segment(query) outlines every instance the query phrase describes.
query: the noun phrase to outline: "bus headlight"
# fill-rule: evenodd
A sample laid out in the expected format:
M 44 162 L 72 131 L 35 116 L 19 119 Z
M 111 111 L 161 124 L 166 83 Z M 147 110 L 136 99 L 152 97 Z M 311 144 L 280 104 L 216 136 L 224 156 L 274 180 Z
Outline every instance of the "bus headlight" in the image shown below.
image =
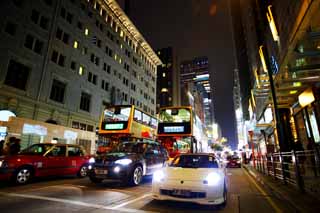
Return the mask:
M 120 160 L 116 160 L 115 163 L 115 164 L 128 165 L 133 162 L 132 161 L 131 159 L 118 159 Z

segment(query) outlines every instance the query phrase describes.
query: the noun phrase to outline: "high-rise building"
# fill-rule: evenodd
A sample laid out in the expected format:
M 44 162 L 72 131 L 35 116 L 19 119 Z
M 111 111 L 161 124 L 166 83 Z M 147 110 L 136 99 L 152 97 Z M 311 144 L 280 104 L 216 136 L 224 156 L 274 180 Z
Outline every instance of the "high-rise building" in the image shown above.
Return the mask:
M 95 130 L 98 124 L 101 113 L 105 106 L 111 104 L 132 104 L 154 116 L 156 112 L 156 78 L 157 66 L 161 64 L 160 60 L 138 30 L 115 1 L 91 0 L 68 1 L 56 0 L 42 0 L 24 1 L 1 1 L 1 22 L 3 29 L 0 33 L 0 116 L 5 112 L 15 116 L 19 121 L 15 127 L 8 127 L 8 132 L 22 138 L 22 147 L 41 141 L 50 141 L 54 138 L 62 142 L 82 143 L 92 152 L 95 147 Z M 10 121 L 3 120 L 2 125 L 9 125 Z
M 163 64 L 157 68 L 157 108 L 165 106 L 176 106 L 180 105 L 180 84 L 176 82 L 180 82 L 180 78 L 178 64 L 178 59 L 176 53 L 172 47 L 168 47 L 166 48 L 158 49 L 157 51 L 158 57 L 162 60 Z
M 192 60 L 187 61 L 183 61 L 180 66 L 180 70 L 181 94 L 181 101 L 183 105 L 189 105 L 189 98 L 188 91 L 192 94 L 199 93 L 201 98 L 201 106 L 202 104 L 201 112 L 204 114 L 199 116 L 204 118 L 204 123 L 207 127 L 213 124 L 214 120 L 212 97 L 211 87 L 210 83 L 211 79 L 210 80 L 208 57 L 199 57 Z

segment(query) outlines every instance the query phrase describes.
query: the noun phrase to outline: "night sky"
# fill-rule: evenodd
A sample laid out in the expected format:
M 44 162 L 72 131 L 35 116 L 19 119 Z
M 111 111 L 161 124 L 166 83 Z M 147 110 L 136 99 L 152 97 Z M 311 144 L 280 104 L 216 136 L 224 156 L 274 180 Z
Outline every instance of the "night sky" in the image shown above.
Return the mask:
M 172 46 L 177 50 L 178 56 L 180 61 L 200 56 L 209 56 L 210 72 L 213 77 L 214 85 L 212 86 L 216 120 L 221 126 L 223 136 L 228 138 L 230 145 L 235 146 L 235 131 L 232 88 L 233 86 L 233 71 L 234 67 L 233 50 L 233 46 L 228 6 L 228 1 L 224 0 L 130 0 L 130 18 L 154 50 L 165 47 Z M 124 6 L 124 0 L 117 0 L 122 7 Z

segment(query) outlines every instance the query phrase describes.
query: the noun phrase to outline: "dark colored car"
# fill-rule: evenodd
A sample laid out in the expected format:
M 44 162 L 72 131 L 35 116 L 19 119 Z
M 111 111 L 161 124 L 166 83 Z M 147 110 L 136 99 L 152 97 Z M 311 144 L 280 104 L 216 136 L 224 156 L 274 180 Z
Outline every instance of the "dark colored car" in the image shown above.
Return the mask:
M 229 168 L 241 168 L 241 161 L 240 157 L 236 156 L 228 156 L 227 159 L 226 167 Z
M 25 184 L 31 181 L 35 177 L 55 176 L 72 175 L 76 175 L 80 177 L 83 177 L 87 175 L 87 167 L 91 156 L 85 154 L 84 149 L 78 145 L 62 144 L 42 143 L 40 144 L 35 144 L 21 151 L 18 155 L 6 156 L 0 157 L 0 180 L 11 180 L 18 184 Z
M 163 167 L 168 159 L 167 153 L 163 147 L 159 143 L 155 142 L 122 142 L 110 152 L 96 157 L 95 162 L 89 167 L 90 169 L 88 174 L 91 181 L 95 183 L 99 183 L 106 179 L 120 181 L 126 184 L 135 185 L 139 185 L 142 180 L 143 176 L 148 175 L 152 175 L 154 171 L 158 170 L 158 169 Z

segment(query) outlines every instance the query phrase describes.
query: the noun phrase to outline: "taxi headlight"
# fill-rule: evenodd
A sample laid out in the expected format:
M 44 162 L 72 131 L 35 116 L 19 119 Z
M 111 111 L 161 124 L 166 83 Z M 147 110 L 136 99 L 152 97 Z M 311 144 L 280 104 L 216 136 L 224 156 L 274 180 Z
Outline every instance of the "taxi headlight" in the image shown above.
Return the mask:
M 153 175 L 153 181 L 158 182 L 159 182 L 163 181 L 164 177 L 165 176 L 163 171 L 161 170 L 157 170 L 159 171 L 155 171 Z
M 95 163 L 95 158 L 91 157 L 89 160 L 89 163 Z
M 116 160 L 115 163 L 115 164 L 128 165 L 133 162 L 132 161 L 131 159 L 118 159 L 120 160 Z
M 210 186 L 213 186 L 218 185 L 221 179 L 221 175 L 215 172 L 210 172 L 212 173 L 209 173 L 205 180 L 206 184 Z

